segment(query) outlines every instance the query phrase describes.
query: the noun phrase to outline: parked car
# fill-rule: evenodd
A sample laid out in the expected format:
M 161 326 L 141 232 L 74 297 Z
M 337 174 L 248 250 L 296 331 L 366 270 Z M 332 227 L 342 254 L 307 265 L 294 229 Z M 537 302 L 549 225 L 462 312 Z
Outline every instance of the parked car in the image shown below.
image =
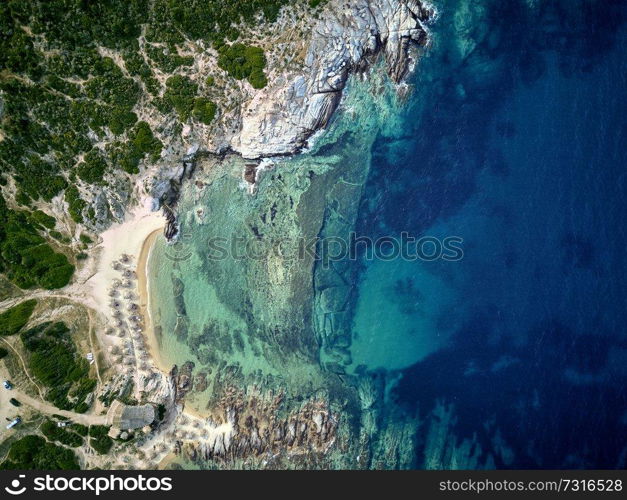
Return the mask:
M 71 422 L 67 421 L 58 421 L 57 423 L 57 427 L 66 427 Z
M 6 427 L 8 429 L 10 429 L 14 427 L 20 423 L 21 422 L 21 418 L 18 416 L 9 423 Z
M 17 400 L 15 398 L 11 398 L 9 401 L 13 406 L 17 407 L 21 406 L 21 403 Z
M 8 380 L 5 380 L 3 383 L 4 388 L 8 390 L 11 390 L 13 387 L 12 383 Z

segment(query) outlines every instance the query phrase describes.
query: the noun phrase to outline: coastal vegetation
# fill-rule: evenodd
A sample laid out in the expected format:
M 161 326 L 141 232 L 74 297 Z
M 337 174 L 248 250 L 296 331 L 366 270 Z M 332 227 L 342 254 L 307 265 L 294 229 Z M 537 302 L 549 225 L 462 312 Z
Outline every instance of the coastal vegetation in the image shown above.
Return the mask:
M 254 88 L 259 89 L 266 86 L 267 80 L 263 70 L 266 64 L 266 60 L 262 49 L 255 46 L 248 46 L 240 43 L 236 43 L 231 45 L 223 45 L 218 48 L 219 55 L 218 62 L 218 66 L 226 71 L 230 75 L 239 80 L 246 78 Z
M 264 72 L 266 61 L 262 48 L 237 42 L 243 27 L 274 21 L 286 0 L 239 0 L 225 3 L 218 0 L 191 0 L 187 2 L 171 2 L 167 0 L 112 0 L 108 2 L 73 2 L 66 0 L 32 1 L 9 0 L 0 4 L 0 183 L 5 199 L 8 192 L 18 205 L 29 207 L 40 201 L 49 202 L 59 194 L 67 204 L 69 217 L 76 223 L 92 222 L 95 214 L 85 187 L 106 184 L 108 175 L 137 174 L 142 160 L 156 161 L 163 147 L 152 122 L 141 121 L 140 116 L 156 112 L 175 115 L 182 122 L 192 120 L 209 125 L 217 114 L 217 104 L 199 92 L 199 87 L 184 73 L 191 74 L 194 60 L 188 45 L 200 41 L 219 52 L 219 66 L 235 79 L 245 79 L 255 88 L 262 88 L 268 83 Z M 21 269 L 13 269 L 4 262 L 0 272 L 14 272 L 12 280 L 22 288 L 57 288 L 66 284 L 74 269 L 27 228 L 28 237 L 21 235 L 15 249 L 27 251 L 36 245 L 37 253 L 17 260 L 43 262 L 36 271 L 23 264 Z M 143 25 L 146 41 L 139 42 Z M 159 77 L 166 76 L 165 87 Z
M 84 437 L 88 435 L 89 429 L 87 426 L 80 424 L 76 423 L 72 423 L 70 427 L 73 431 L 80 435 Z
M 134 174 L 139 173 L 139 162 L 149 154 L 152 161 L 157 160 L 162 148 L 162 144 L 160 140 L 155 137 L 148 123 L 141 121 L 128 133 L 128 141 L 124 142 L 115 142 L 110 145 L 108 149 L 110 158 L 112 162 L 118 165 L 126 172 L 130 174 Z
M 6 458 L 0 465 L 0 469 L 5 470 L 77 470 L 80 468 L 75 454 L 70 449 L 47 442 L 43 437 L 35 435 L 28 435 L 12 443 Z
M 67 429 L 66 427 L 58 427 L 56 423 L 48 419 L 39 427 L 41 431 L 48 440 L 52 442 L 55 441 L 66 446 L 77 448 L 83 444 L 83 438 L 77 433 Z
M 4 336 L 16 334 L 27 324 L 37 303 L 36 299 L 29 299 L 18 304 L 10 308 L 1 314 L 0 315 L 0 335 Z
M 164 94 L 163 102 L 166 107 L 165 109 L 172 108 L 176 111 L 181 121 L 186 121 L 189 117 L 193 108 L 194 102 L 194 97 L 197 91 L 197 85 L 188 78 L 180 75 L 176 75 L 169 78 L 166 82 L 166 90 Z
M 96 380 L 89 377 L 89 364 L 77 351 L 76 347 L 70 336 L 70 330 L 64 322 L 45 322 L 21 333 L 20 337 L 28 353 L 28 368 L 35 378 L 47 388 L 46 399 L 62 410 L 73 410 L 81 414 L 90 408 L 85 399 L 94 389 L 96 385 Z
M 195 98 L 194 105 L 192 111 L 192 115 L 199 121 L 205 124 L 210 124 L 213 120 L 215 116 L 217 111 L 217 107 L 215 103 L 210 100 L 206 98 Z
M 109 427 L 101 425 L 93 425 L 89 427 L 90 446 L 98 453 L 101 454 L 107 454 L 110 450 L 113 445 L 113 439 L 108 435 Z
M 54 251 L 43 235 L 47 229 L 54 227 L 52 218 L 43 213 L 11 210 L 7 206 L 4 199 L 0 196 L 0 217 L 3 221 L 0 231 L 0 270 L 14 283 L 21 288 L 28 288 L 39 287 L 47 289 L 53 289 L 60 288 L 68 284 L 74 271 L 74 267 L 65 255 Z
M 68 205 L 68 211 L 71 217 L 75 222 L 79 223 L 83 221 L 83 211 L 87 204 L 80 196 L 77 186 L 70 186 L 65 193 L 65 200 Z

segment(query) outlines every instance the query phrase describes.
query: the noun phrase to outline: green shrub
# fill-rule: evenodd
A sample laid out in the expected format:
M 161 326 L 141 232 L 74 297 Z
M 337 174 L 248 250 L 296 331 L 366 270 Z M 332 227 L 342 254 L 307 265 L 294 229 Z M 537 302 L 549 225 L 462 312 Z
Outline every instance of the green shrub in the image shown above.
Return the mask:
M 125 77 L 121 70 L 112 59 L 105 57 L 97 62 L 95 69 L 98 75 L 89 79 L 85 85 L 85 91 L 88 97 L 101 100 L 108 104 L 115 106 L 120 106 L 130 109 L 136 104 L 140 94 L 140 88 L 133 79 Z
M 80 447 L 83 443 L 83 438 L 77 433 L 67 430 L 68 428 L 58 427 L 56 423 L 50 420 L 46 420 L 41 426 L 40 429 L 44 435 L 51 441 L 56 441 L 67 446 L 74 447 Z
M 89 410 L 89 406 L 86 402 L 82 401 L 75 406 L 73 410 L 77 413 L 83 414 Z
M 266 65 L 266 61 L 263 49 L 253 46 L 248 46 L 240 43 L 236 43 L 231 45 L 224 45 L 219 48 L 218 66 L 226 71 L 231 76 L 239 80 L 246 78 L 254 88 L 262 88 L 266 86 L 267 80 L 263 71 Z
M 46 398 L 59 408 L 67 410 L 74 409 L 80 413 L 85 411 L 90 407 L 84 402 L 87 396 L 96 387 L 96 380 L 88 377 L 89 365 L 87 361 L 80 356 L 69 334 L 69 329 L 64 322 L 45 322 L 21 333 L 20 337 L 24 346 L 29 353 L 27 363 L 30 371 L 36 379 L 48 388 Z M 75 400 L 73 404 L 69 401 L 68 396 Z
M 97 149 L 93 149 L 84 156 L 84 161 L 77 165 L 77 174 L 80 179 L 90 184 L 94 184 L 102 181 L 105 172 L 107 168 L 107 164 L 104 158 Z
M 137 115 L 129 109 L 121 107 L 118 107 L 113 110 L 108 124 L 110 129 L 113 134 L 118 135 L 131 128 L 137 121 Z
M 54 230 L 48 231 L 50 236 L 61 243 L 65 244 L 69 244 L 71 243 L 71 239 L 67 236 L 58 231 Z
M 167 410 L 165 405 L 161 404 L 159 404 L 157 408 L 157 421 L 161 422 L 165 416 Z
M 32 201 L 30 197 L 23 190 L 19 189 L 18 188 L 17 194 L 16 192 L 15 199 L 16 203 L 22 206 L 28 207 L 30 206 Z
M 56 223 L 56 219 L 53 217 L 40 210 L 34 210 L 30 215 L 30 221 L 34 224 L 39 224 L 47 229 L 51 229 L 55 227 Z
M 9 352 L 8 351 L 8 350 L 2 347 L 0 347 L 0 359 L 1 359 L 7 356 Z
M 29 299 L 12 307 L 0 315 L 0 336 L 13 335 L 19 332 L 26 324 L 28 322 L 37 303 L 36 299 Z
M 195 98 L 193 107 L 192 114 L 196 119 L 205 124 L 210 124 L 213 120 L 217 111 L 217 107 L 215 103 L 210 100 L 206 98 Z
M 0 217 L 3 221 L 0 231 L 0 271 L 4 272 L 11 281 L 21 288 L 28 288 L 39 287 L 49 289 L 60 288 L 67 285 L 74 271 L 74 267 L 69 262 L 65 255 L 54 251 L 39 233 L 37 228 L 30 219 L 31 215 L 24 212 L 9 210 L 2 196 L 0 199 Z
M 161 152 L 162 144 L 160 140 L 155 137 L 148 123 L 144 121 L 140 121 L 129 136 L 133 149 L 136 153 L 141 155 L 150 154 L 152 158 L 157 158 Z
M 34 435 L 28 435 L 12 443 L 5 461 L 0 465 L 0 469 L 7 470 L 78 470 L 79 466 L 76 456 L 71 450 L 47 442 L 44 438 Z
M 181 121 L 186 121 L 189 117 L 192 111 L 194 104 L 194 100 L 197 90 L 197 85 L 188 78 L 180 75 L 176 75 L 166 79 L 166 90 L 164 94 L 164 101 L 174 108 L 178 114 Z
M 191 66 L 195 60 L 190 56 L 179 56 L 174 45 L 166 49 L 162 47 L 147 45 L 146 50 L 149 56 L 157 65 L 161 70 L 167 73 L 173 73 L 179 66 Z
M 129 140 L 125 143 L 117 143 L 108 150 L 113 164 L 117 165 L 130 174 L 135 174 L 139 172 L 139 163 L 148 153 L 152 161 L 158 160 L 163 145 L 159 139 L 155 137 L 148 123 L 141 121 L 128 133 Z
M 89 244 L 93 243 L 93 241 L 90 236 L 84 233 L 81 233 L 79 237 L 80 241 L 85 244 Z
M 86 426 L 78 423 L 74 423 L 70 425 L 70 428 L 79 435 L 84 437 L 88 435 L 89 428 Z
M 71 217 L 75 222 L 79 223 L 83 222 L 84 217 L 82 213 L 87 204 L 83 199 L 81 199 L 79 191 L 77 187 L 74 185 L 67 188 L 65 192 L 65 200 L 68 204 L 68 211 Z
M 110 450 L 113 445 L 113 440 L 108 435 L 109 427 L 101 425 L 93 425 L 89 427 L 90 445 L 94 450 L 100 454 L 107 454 Z

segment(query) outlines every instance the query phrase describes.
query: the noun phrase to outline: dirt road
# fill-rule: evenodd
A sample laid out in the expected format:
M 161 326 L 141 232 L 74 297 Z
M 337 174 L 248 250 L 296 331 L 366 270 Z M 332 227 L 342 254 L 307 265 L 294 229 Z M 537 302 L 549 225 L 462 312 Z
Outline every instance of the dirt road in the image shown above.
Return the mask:
M 54 414 L 61 415 L 68 418 L 73 422 L 89 426 L 90 425 L 106 425 L 106 415 L 99 415 L 81 414 L 69 411 L 61 410 L 50 404 L 32 397 L 18 390 L 15 389 L 10 391 L 15 398 L 22 403 L 42 413 L 50 415 Z

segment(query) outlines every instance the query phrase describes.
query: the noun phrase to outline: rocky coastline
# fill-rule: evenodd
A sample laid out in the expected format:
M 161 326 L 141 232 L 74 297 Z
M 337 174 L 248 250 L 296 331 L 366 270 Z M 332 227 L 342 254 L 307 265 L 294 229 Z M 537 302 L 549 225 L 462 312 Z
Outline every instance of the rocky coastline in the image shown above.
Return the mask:
M 231 139 L 231 148 L 245 158 L 254 159 L 296 153 L 306 145 L 308 139 L 317 131 L 327 125 L 339 102 L 349 75 L 367 70 L 377 55 L 383 54 L 386 60 L 388 75 L 399 84 L 407 73 L 411 57 L 411 44 L 423 46 L 428 42 L 427 24 L 435 18 L 435 10 L 418 0 L 353 0 L 349 2 L 330 2 L 322 18 L 313 29 L 302 73 L 277 77 L 266 89 L 257 93 L 243 110 L 241 131 Z
M 144 170 L 134 187 L 134 194 L 129 200 L 147 198 L 155 211 L 168 204 L 168 215 L 175 206 L 181 184 L 193 175 L 195 160 L 203 156 L 222 157 L 229 154 L 235 154 L 248 160 L 243 177 L 252 193 L 256 182 L 255 167 L 264 159 L 295 154 L 305 148 L 314 134 L 327 126 L 340 102 L 343 90 L 350 75 L 366 72 L 379 57 L 384 58 L 388 76 L 396 83 L 401 83 L 413 65 L 416 54 L 415 49 L 429 43 L 428 25 L 438 16 L 435 9 L 422 0 L 353 0 L 346 2 L 332 0 L 326 4 L 322 13 L 307 35 L 308 39 L 293 41 L 293 51 L 305 45 L 306 50 L 302 63 L 297 69 L 273 68 L 273 56 L 270 52 L 269 84 L 266 88 L 241 95 L 242 105 L 222 114 L 219 123 L 209 132 L 206 127 L 186 128 L 180 138 L 173 139 L 160 161 Z M 176 221 L 169 221 L 166 230 L 172 240 L 176 234 Z M 119 198 L 116 192 L 99 198 Z
M 117 184 L 102 188 L 96 200 L 100 207 L 96 231 L 100 232 L 113 222 L 111 218 L 124 221 L 125 210 L 137 201 L 154 212 L 161 210 L 166 221 L 164 233 L 168 240 L 175 241 L 178 233 L 177 203 L 182 186 L 193 177 L 196 170 L 220 168 L 220 160 L 231 154 L 239 157 L 242 168 L 242 180 L 252 193 L 260 177 L 259 165 L 270 159 L 295 154 L 305 148 L 313 135 L 327 126 L 339 104 L 349 76 L 369 71 L 378 62 L 377 68 L 385 67 L 391 81 L 401 83 L 408 73 L 416 56 L 412 49 L 428 44 L 428 25 L 436 16 L 435 10 L 418 0 L 352 0 L 345 2 L 330 0 L 307 35 L 309 39 L 293 41 L 307 47 L 299 68 L 279 69 L 269 61 L 268 87 L 255 91 L 248 90 L 242 105 L 222 114 L 214 127 L 185 127 L 183 133 L 164 140 L 170 128 L 164 126 L 161 138 L 166 146 L 163 156 L 155 163 L 144 167 L 133 183 L 125 204 L 120 202 L 114 212 L 110 200 L 121 200 Z M 289 394 L 289 385 L 273 384 L 258 386 L 258 380 L 221 380 L 208 417 L 199 417 L 185 409 L 187 398 L 207 388 L 207 373 L 193 373 L 193 365 L 183 365 L 167 374 L 151 370 L 139 377 L 135 391 L 141 400 L 163 405 L 168 411 L 154 432 L 140 440 L 138 450 L 152 456 L 151 462 L 157 462 L 169 451 L 187 461 L 218 462 L 237 467 L 241 460 L 264 460 L 269 456 L 286 466 L 290 460 L 315 460 L 333 448 L 350 446 L 342 409 L 326 395 L 319 393 Z M 346 390 L 346 400 L 356 399 L 352 390 Z M 309 342 L 314 339 L 305 332 L 301 335 Z M 294 350 L 313 351 L 309 345 Z M 296 273 L 292 278 L 297 282 L 300 275 Z M 288 392 L 280 395 L 281 387 Z

